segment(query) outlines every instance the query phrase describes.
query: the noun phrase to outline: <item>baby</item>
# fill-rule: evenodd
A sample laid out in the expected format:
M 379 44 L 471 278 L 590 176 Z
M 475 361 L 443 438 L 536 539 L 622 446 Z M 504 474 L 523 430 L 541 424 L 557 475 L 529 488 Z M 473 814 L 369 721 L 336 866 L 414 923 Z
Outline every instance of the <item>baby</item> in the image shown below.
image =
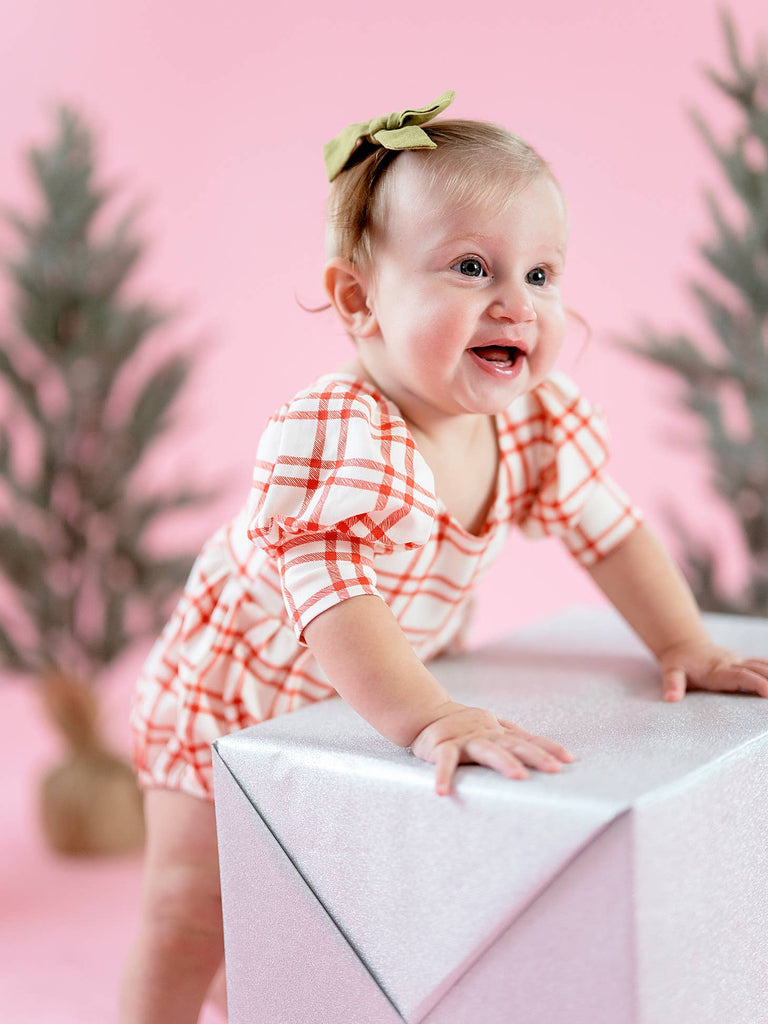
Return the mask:
M 138 775 L 146 790 L 147 870 L 141 929 L 125 972 L 122 1024 L 193 1024 L 223 952 L 210 745 L 219 736 L 338 693 L 385 737 L 435 765 L 436 792 L 448 795 L 458 764 L 477 762 L 516 780 L 538 771 L 557 772 L 574 757 L 554 740 L 529 734 L 523 726 L 453 701 L 424 663 L 461 642 L 472 592 L 514 527 L 531 536 L 557 535 L 659 660 L 664 700 L 681 701 L 687 687 L 768 694 L 768 660 L 744 659 L 711 643 L 686 583 L 633 504 L 607 473 L 604 424 L 573 382 L 554 370 L 567 325 L 561 294 L 568 231 L 566 205 L 555 177 L 536 151 L 504 129 L 478 121 L 433 120 L 454 98 L 448 92 L 431 106 L 351 126 L 325 148 L 331 186 L 325 285 L 333 307 L 355 344 L 354 358 L 302 391 L 271 417 L 261 440 L 248 506 L 205 545 L 173 617 L 152 651 L 138 685 L 132 716 Z

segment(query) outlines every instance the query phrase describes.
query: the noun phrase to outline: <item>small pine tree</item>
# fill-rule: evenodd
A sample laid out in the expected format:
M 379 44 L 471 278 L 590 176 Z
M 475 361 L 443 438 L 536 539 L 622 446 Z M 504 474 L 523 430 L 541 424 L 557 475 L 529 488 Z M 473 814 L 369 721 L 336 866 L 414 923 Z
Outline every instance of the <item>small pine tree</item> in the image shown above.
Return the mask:
M 190 506 L 207 497 L 190 489 L 164 494 L 147 492 L 136 485 L 135 475 L 149 446 L 168 428 L 170 411 L 192 367 L 188 355 L 174 354 L 152 372 L 136 372 L 135 356 L 169 315 L 149 303 L 128 301 L 123 290 L 144 249 L 134 236 L 135 209 L 122 218 L 110 232 L 96 224 L 110 193 L 94 183 L 94 141 L 87 127 L 74 110 L 61 108 L 54 142 L 28 152 L 30 170 L 42 202 L 37 216 L 5 214 L 20 238 L 20 253 L 7 264 L 11 297 L 11 335 L 0 339 L 0 374 L 9 397 L 0 416 L 0 574 L 6 596 L 0 614 L 0 664 L 40 681 L 49 711 L 77 754 L 103 761 L 106 755 L 96 727 L 93 685 L 105 668 L 145 631 L 157 631 L 167 614 L 167 604 L 189 570 L 191 556 L 159 557 L 146 542 L 149 529 L 164 514 Z
M 727 594 L 718 579 L 719 548 L 674 519 L 681 546 L 683 567 L 701 606 L 709 611 L 768 616 L 768 50 L 760 43 L 753 64 L 744 59 L 732 17 L 724 10 L 720 16 L 730 65 L 726 75 L 707 68 L 708 79 L 739 109 L 739 125 L 726 143 L 720 143 L 701 114 L 694 111 L 693 120 L 736 196 L 742 216 L 730 220 L 711 191 L 705 194 L 715 236 L 698 250 L 715 276 L 709 280 L 691 281 L 691 290 L 709 330 L 701 337 L 663 333 L 645 325 L 641 342 L 619 340 L 623 348 L 673 372 L 683 384 L 681 403 L 700 420 L 706 431 L 713 485 L 735 517 L 750 558 L 750 576 L 739 595 Z M 736 402 L 740 404 L 745 428 L 733 429 L 731 414 Z M 713 340 L 717 355 L 711 355 Z

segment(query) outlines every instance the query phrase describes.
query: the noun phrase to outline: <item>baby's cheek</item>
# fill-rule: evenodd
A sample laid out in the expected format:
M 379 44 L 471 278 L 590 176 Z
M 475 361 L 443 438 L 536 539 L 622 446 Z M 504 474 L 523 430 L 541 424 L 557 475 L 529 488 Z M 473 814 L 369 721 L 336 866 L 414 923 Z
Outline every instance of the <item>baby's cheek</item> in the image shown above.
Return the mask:
M 560 302 L 558 302 L 556 307 L 552 312 L 552 316 L 548 330 L 549 338 L 549 345 L 555 350 L 555 358 L 560 351 L 564 343 L 567 331 L 567 315 Z
M 530 358 L 530 368 L 534 386 L 542 381 L 554 368 L 564 344 L 566 329 L 565 317 L 564 312 L 562 316 L 553 316 L 539 335 L 538 342 Z

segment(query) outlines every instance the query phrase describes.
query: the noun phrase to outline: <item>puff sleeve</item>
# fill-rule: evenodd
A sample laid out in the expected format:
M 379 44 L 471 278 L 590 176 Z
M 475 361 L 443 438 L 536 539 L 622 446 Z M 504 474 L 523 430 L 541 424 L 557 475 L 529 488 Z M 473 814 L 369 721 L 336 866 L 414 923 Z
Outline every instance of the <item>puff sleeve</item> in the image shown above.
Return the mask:
M 432 476 L 395 407 L 375 394 L 336 381 L 301 393 L 270 420 L 260 442 L 248 507 L 248 537 L 276 562 L 288 615 L 300 640 L 308 623 L 326 609 L 351 597 L 377 593 L 374 555 L 423 546 L 429 540 L 437 509 Z
M 510 423 L 508 446 L 515 457 L 519 499 L 515 519 L 523 533 L 530 537 L 558 536 L 581 565 L 588 567 L 606 555 L 633 531 L 642 520 L 642 514 L 605 470 L 609 452 L 607 428 L 600 412 L 585 399 L 575 384 L 564 374 L 554 373 L 530 394 L 528 403 Z

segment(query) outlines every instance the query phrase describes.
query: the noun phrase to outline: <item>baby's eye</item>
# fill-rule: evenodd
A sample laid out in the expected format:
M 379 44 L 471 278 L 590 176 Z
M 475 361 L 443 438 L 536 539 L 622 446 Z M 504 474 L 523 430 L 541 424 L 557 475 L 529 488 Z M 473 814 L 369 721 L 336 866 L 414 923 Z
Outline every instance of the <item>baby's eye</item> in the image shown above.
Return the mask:
M 526 279 L 528 283 L 538 286 L 542 286 L 547 283 L 548 277 L 546 270 L 540 267 L 536 267 L 527 274 Z
M 482 277 L 487 275 L 484 265 L 480 259 L 475 257 L 466 257 L 459 261 L 450 268 L 457 271 L 464 276 L 471 277 Z

